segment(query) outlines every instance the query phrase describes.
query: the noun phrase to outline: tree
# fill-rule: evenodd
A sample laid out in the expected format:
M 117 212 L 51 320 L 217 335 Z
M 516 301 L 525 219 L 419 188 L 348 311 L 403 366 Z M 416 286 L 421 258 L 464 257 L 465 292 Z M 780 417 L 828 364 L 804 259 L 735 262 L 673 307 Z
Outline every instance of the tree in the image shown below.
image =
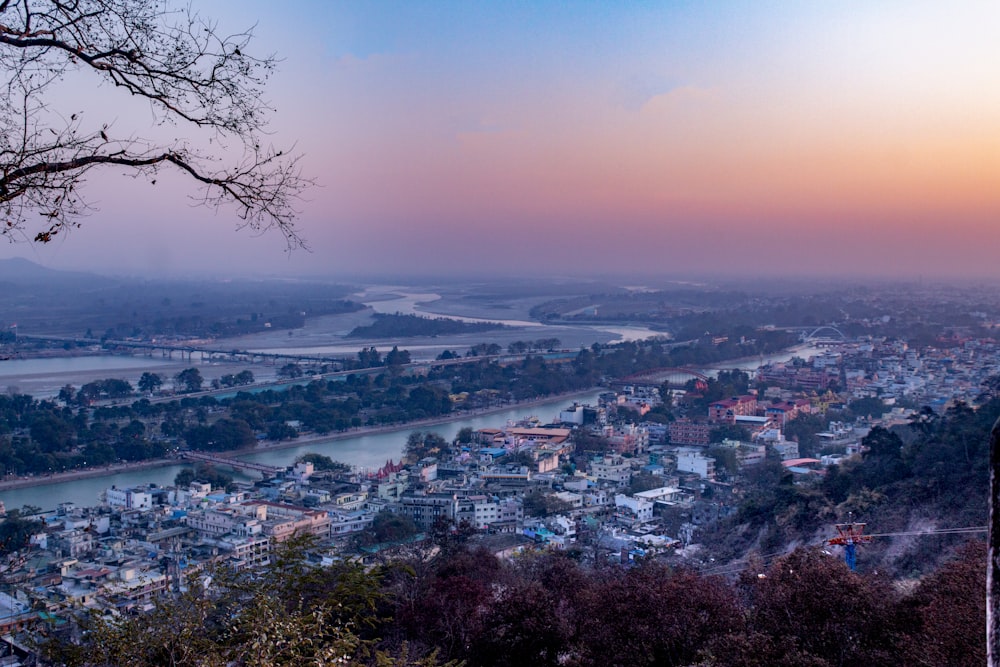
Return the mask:
M 198 369 L 192 367 L 182 371 L 175 376 L 175 382 L 179 385 L 183 386 L 187 392 L 198 392 L 202 387 L 203 383 L 203 379 Z
M 363 348 L 358 354 L 359 363 L 362 368 L 369 368 L 381 366 L 382 362 L 381 355 L 374 346 L 371 347 Z
M 302 368 L 297 364 L 291 362 L 284 365 L 278 370 L 277 375 L 278 378 L 293 379 L 301 377 L 303 374 Z
M 137 384 L 139 390 L 144 393 L 152 393 L 159 389 L 163 382 L 163 378 L 158 374 L 150 372 L 144 372 L 140 378 Z
M 168 167 L 201 188 L 197 201 L 210 207 L 234 206 L 245 227 L 255 230 L 278 229 L 292 248 L 303 244 L 294 230 L 295 201 L 310 181 L 302 177 L 297 158 L 263 142 L 271 110 L 262 97 L 263 84 L 277 63 L 274 56 L 255 57 L 250 50 L 251 31 L 228 35 L 185 5 L 175 8 L 157 0 L 26 0 L 15 2 L 0 1 L 0 69 L 5 75 L 3 99 L 0 103 L 0 208 L 5 222 L 1 233 L 13 240 L 36 229 L 32 221 L 41 219 L 33 240 L 47 243 L 61 232 L 80 225 L 79 218 L 91 208 L 79 192 L 87 175 L 107 166 L 155 182 L 157 173 Z M 122 99 L 146 102 L 157 124 L 182 127 L 196 134 L 164 140 L 142 136 L 150 130 L 95 116 L 79 106 L 55 106 L 56 87 L 64 78 L 110 84 Z
M 338 474 L 350 474 L 352 471 L 352 465 L 334 460 L 327 456 L 321 454 L 309 452 L 298 457 L 297 462 L 313 463 L 314 470 L 321 471 L 332 471 Z
M 400 351 L 397 346 L 393 346 L 392 350 L 385 356 L 385 365 L 390 366 L 399 366 L 409 364 L 411 360 L 409 351 L 405 350 Z
M 403 452 L 405 459 L 409 461 L 418 461 L 423 458 L 437 454 L 447 449 L 447 443 L 441 435 L 431 432 L 414 431 L 408 437 Z

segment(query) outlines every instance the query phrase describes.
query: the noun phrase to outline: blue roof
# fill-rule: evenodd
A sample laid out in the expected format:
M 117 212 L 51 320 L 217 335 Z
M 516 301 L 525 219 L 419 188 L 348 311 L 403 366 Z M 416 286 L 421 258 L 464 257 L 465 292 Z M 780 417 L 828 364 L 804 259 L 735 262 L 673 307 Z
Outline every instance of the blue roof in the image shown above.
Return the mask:
M 507 450 L 503 448 L 483 448 L 479 450 L 481 453 L 485 453 L 489 454 L 493 456 L 502 456 L 507 454 Z

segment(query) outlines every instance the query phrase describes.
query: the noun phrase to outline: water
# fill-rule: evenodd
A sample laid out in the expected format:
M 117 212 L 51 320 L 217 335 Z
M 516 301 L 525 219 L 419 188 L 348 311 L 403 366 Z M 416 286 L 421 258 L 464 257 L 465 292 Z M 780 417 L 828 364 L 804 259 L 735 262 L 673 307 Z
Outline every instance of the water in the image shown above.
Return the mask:
M 427 317 L 443 317 L 469 323 L 499 323 L 513 327 L 541 327 L 541 323 L 532 321 L 486 318 L 479 318 L 437 313 L 427 307 L 431 303 L 442 298 L 438 293 L 416 293 L 400 291 L 388 291 L 392 288 L 371 288 L 357 295 L 365 305 L 371 307 L 376 313 L 389 314 L 409 314 Z M 384 295 L 396 297 L 382 300 L 364 300 L 376 295 Z
M 299 456 L 308 452 L 315 452 L 361 468 L 379 468 L 389 459 L 399 461 L 407 436 L 414 430 L 431 431 L 451 441 L 462 427 L 480 428 L 502 426 L 508 421 L 534 415 L 545 421 L 553 420 L 560 410 L 576 401 L 582 403 L 595 403 L 600 392 L 595 390 L 570 399 L 565 398 L 555 399 L 532 406 L 514 407 L 502 412 L 472 417 L 432 426 L 417 427 L 409 426 L 395 432 L 363 435 L 333 441 L 312 443 L 294 448 L 264 451 L 239 458 L 277 466 L 289 466 Z M 61 502 L 73 502 L 80 506 L 98 505 L 99 494 L 113 485 L 122 487 L 153 483 L 163 486 L 172 485 L 175 477 L 187 465 L 171 465 L 153 469 L 117 473 L 82 479 L 0 492 L 0 498 L 8 509 L 19 508 L 24 505 L 34 505 L 45 511 L 53 510 Z M 247 479 L 237 474 L 236 478 Z
M 94 356 L 61 357 L 26 359 L 12 359 L 0 361 L 0 380 L 20 376 L 79 373 L 87 373 L 96 371 L 147 370 L 164 366 L 179 365 L 179 361 L 152 357 L 140 357 L 109 355 Z

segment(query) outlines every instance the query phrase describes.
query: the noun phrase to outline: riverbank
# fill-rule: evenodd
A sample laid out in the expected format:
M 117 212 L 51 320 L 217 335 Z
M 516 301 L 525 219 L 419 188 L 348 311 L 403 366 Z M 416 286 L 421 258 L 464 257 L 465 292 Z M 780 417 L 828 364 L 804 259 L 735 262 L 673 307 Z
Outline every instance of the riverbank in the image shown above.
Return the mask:
M 437 417 L 397 424 L 371 427 L 361 427 L 331 434 L 302 436 L 290 440 L 261 442 L 254 447 L 218 453 L 223 456 L 235 458 L 265 451 L 300 448 L 312 444 L 318 445 L 362 436 L 409 431 L 507 411 L 517 408 L 528 408 L 559 400 L 567 400 L 593 393 L 597 388 L 558 394 L 523 401 L 516 401 L 499 406 L 451 413 Z M 169 458 L 127 463 L 70 471 L 43 476 L 13 478 L 0 481 L 0 491 L 33 487 L 108 475 L 112 473 L 137 471 L 185 463 L 181 458 Z

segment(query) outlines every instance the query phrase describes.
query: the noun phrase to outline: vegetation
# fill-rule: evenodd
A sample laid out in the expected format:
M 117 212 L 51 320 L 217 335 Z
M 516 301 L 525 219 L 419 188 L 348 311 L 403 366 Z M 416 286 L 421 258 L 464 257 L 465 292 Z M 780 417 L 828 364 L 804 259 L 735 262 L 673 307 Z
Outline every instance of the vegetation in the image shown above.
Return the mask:
M 487 322 L 468 322 L 442 317 L 432 318 L 409 314 L 391 314 L 375 313 L 373 324 L 356 327 L 347 336 L 354 338 L 397 338 L 446 335 L 466 333 L 477 333 L 505 328 L 503 324 Z
M 185 488 L 194 482 L 209 483 L 213 489 L 228 489 L 232 486 L 234 479 L 231 475 L 222 472 L 215 468 L 212 464 L 205 462 L 197 462 L 193 468 L 184 468 L 175 476 L 174 483 L 177 487 Z
M 327 456 L 311 452 L 301 455 L 296 462 L 312 463 L 315 471 L 328 471 L 340 474 L 348 474 L 353 470 L 351 465 L 335 460 Z
M 796 479 L 773 458 L 749 470 L 737 486 L 742 501 L 736 513 L 700 530 L 699 539 L 719 561 L 739 557 L 756 547 L 767 552 L 798 542 L 811 542 L 820 528 L 839 521 L 866 521 L 870 532 L 885 533 L 905 532 L 915 526 L 940 525 L 951 529 L 985 526 L 987 517 L 986 493 L 970 493 L 970 489 L 988 489 L 988 431 L 1000 413 L 1000 398 L 993 398 L 975 410 L 959 402 L 939 417 L 929 410 L 919 413 L 910 425 L 890 430 L 876 426 L 862 441 L 864 456 L 827 468 L 826 475 L 811 482 Z M 931 569 L 958 542 L 956 537 L 932 536 L 893 546 L 890 540 L 878 540 L 858 551 L 858 565 L 902 576 L 917 576 Z
M 907 594 L 881 575 L 850 572 L 841 560 L 816 549 L 799 549 L 770 563 L 752 562 L 730 579 L 650 561 L 585 566 L 563 553 L 529 552 L 512 561 L 500 561 L 490 552 L 455 539 L 438 552 L 427 549 L 368 570 L 359 565 L 340 563 L 325 567 L 310 565 L 301 543 L 281 550 L 267 577 L 218 569 L 198 575 L 178 597 L 161 599 L 151 613 L 116 617 L 88 616 L 80 644 L 52 639 L 46 646 L 46 659 L 63 665 L 288 665 L 343 664 L 359 666 L 434 665 L 449 661 L 493 667 L 572 665 L 576 667 L 648 665 L 722 667 L 802 667 L 926 665 L 974 666 L 984 664 L 984 544 L 975 541 L 955 551 L 950 559 Z M 395 516 L 379 516 L 384 538 L 399 538 L 407 532 Z

